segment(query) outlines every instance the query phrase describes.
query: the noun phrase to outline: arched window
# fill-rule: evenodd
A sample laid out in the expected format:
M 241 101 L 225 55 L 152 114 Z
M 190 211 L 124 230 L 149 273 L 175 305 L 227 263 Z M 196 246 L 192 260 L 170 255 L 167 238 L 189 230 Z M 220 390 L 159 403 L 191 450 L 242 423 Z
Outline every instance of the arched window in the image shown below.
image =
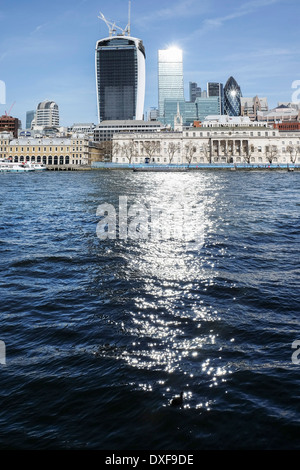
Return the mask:
M 54 165 L 58 165 L 58 157 L 56 156 L 54 156 Z
M 69 156 L 66 156 L 65 159 L 65 164 L 69 164 L 70 163 L 70 159 Z
M 43 156 L 43 164 L 46 165 L 47 163 L 47 157 L 45 156 Z
M 37 163 L 41 163 L 41 156 L 37 156 Z
M 20 162 L 24 162 L 24 156 L 21 156 L 20 158 Z
M 49 156 L 48 159 L 48 164 L 51 165 L 52 165 L 52 156 Z
M 60 165 L 64 165 L 64 157 L 62 156 L 60 156 L 59 163 Z

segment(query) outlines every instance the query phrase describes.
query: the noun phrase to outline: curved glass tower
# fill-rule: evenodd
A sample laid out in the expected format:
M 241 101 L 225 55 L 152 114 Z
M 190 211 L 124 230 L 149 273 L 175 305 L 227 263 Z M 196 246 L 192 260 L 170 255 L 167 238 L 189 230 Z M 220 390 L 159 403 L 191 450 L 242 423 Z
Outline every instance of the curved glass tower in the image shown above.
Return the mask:
M 224 110 L 226 115 L 233 116 L 240 116 L 241 112 L 241 99 L 240 99 L 242 95 L 241 90 L 238 84 L 235 79 L 231 76 L 227 81 L 224 88 Z
M 145 92 L 145 50 L 142 40 L 133 37 L 121 35 L 100 39 L 96 45 L 96 56 L 95 56 L 98 115 L 99 122 L 106 120 L 143 120 Z

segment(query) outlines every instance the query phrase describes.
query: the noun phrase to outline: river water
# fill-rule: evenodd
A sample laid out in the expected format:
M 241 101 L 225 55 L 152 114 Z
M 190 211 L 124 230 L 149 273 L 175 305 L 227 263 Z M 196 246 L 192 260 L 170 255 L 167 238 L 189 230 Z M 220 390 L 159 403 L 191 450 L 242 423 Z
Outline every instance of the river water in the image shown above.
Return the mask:
M 198 450 L 207 449 L 300 449 L 300 358 L 296 346 L 300 349 L 299 310 L 300 172 L 261 171 L 205 171 L 178 173 L 135 173 L 127 171 L 54 172 L 0 175 L 0 251 L 0 286 L 1 312 L 0 339 L 6 350 L 0 358 L 1 396 L 0 421 L 0 449 Z M 204 236 L 199 243 L 188 243 L 180 230 L 167 237 L 143 236 L 142 224 L 136 224 L 136 236 L 121 237 L 119 231 L 120 197 L 127 201 L 127 222 L 139 203 L 146 210 L 156 207 L 169 214 L 178 203 L 188 208 L 200 208 L 194 225 Z M 116 230 L 114 238 L 99 237 L 100 207 L 116 209 Z M 183 406 L 170 407 L 170 399 L 183 391 Z

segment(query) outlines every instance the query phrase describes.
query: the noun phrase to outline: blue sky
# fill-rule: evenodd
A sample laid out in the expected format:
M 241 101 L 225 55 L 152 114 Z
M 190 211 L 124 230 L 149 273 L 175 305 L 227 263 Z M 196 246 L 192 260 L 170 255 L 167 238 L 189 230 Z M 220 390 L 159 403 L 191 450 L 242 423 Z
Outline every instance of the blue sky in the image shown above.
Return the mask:
M 173 44 L 183 49 L 185 94 L 188 100 L 188 81 L 195 81 L 204 89 L 207 81 L 218 81 L 225 83 L 231 74 L 240 85 L 244 96 L 260 96 L 268 98 L 270 108 L 276 106 L 278 101 L 291 101 L 293 92 L 292 83 L 300 78 L 300 55 L 299 32 L 300 0 L 293 0 L 131 0 L 131 35 L 142 39 L 146 49 L 146 87 L 145 110 L 157 106 L 157 51 Z M 128 0 L 105 1 L 101 0 L 13 0 L 7 1 L 1 0 L 0 5 L 0 79 L 6 82 L 6 105 L 0 104 L 0 115 L 12 107 L 11 114 L 25 122 L 26 111 L 36 108 L 37 104 L 45 99 L 57 101 L 60 111 L 61 125 L 69 126 L 76 122 L 97 122 L 94 52 L 97 40 L 108 35 L 107 25 L 97 18 L 100 11 L 110 20 L 116 21 L 119 26 L 125 27 L 128 19 Z

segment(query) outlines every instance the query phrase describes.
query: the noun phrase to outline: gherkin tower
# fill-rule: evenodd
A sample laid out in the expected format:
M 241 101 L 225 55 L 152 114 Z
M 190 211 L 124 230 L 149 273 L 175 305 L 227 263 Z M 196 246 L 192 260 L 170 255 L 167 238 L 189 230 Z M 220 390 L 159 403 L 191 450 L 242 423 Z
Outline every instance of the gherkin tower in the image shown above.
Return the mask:
M 241 112 L 241 99 L 242 93 L 240 87 L 234 78 L 231 76 L 227 81 L 224 88 L 224 110 L 226 115 L 233 116 L 240 116 Z

